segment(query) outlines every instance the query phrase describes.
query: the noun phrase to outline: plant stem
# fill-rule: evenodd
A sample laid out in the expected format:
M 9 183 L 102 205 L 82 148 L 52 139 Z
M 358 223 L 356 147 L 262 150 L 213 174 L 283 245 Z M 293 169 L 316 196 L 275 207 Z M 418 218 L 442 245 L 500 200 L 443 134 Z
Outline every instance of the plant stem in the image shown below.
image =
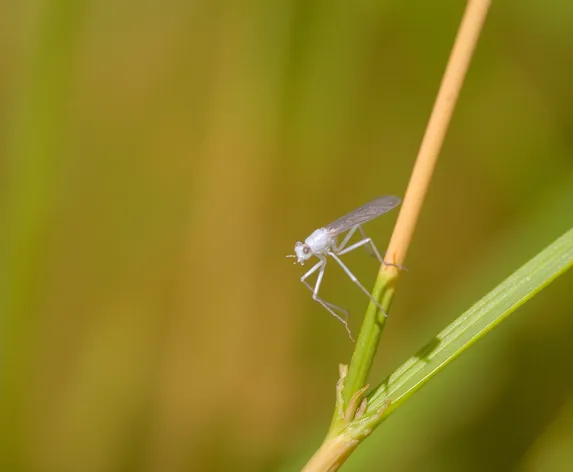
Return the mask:
M 332 471 L 337 470 L 357 446 L 359 441 L 346 436 L 341 435 L 324 442 L 319 449 L 305 466 L 301 472 Z
M 469 0 L 446 69 L 418 154 L 408 186 L 402 207 L 385 256 L 392 264 L 403 265 L 415 228 L 454 109 L 490 4 L 492 0 Z M 368 307 L 357 341 L 350 365 L 342 396 L 345 406 L 355 393 L 365 385 L 385 323 L 385 318 L 372 301 Z M 373 295 L 388 313 L 393 297 L 397 280 L 400 272 L 396 266 L 382 264 L 373 291 Z
M 491 0 L 469 0 L 445 72 L 417 157 L 399 216 L 385 256 L 392 265 L 382 264 L 373 291 L 373 296 L 388 313 L 395 291 L 396 283 L 400 273 L 398 267 L 404 262 L 448 126 L 483 25 Z M 335 412 L 327 437 L 322 445 L 305 467 L 304 471 L 336 471 L 363 438 L 367 436 L 391 408 L 388 398 L 382 400 L 383 406 L 374 413 L 374 419 L 360 418 L 367 403 L 363 396 L 366 383 L 386 320 L 372 301 L 367 309 L 348 371 L 341 370 Z M 352 433 L 354 424 L 364 421 L 372 423 L 357 429 L 358 434 Z
M 403 205 L 388 247 L 387 254 L 395 264 L 400 265 L 404 262 L 429 185 L 456 103 L 483 25 L 491 0 L 469 0 L 440 88 L 418 155 L 405 196 Z M 381 271 L 389 270 L 396 272 L 394 267 L 382 265 Z

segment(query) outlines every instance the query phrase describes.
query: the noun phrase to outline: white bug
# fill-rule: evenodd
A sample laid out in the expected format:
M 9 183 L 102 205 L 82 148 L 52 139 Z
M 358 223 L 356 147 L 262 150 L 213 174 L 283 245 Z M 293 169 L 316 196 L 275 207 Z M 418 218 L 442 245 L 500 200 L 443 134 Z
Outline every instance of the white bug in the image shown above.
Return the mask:
M 315 265 L 301 277 L 301 281 L 313 294 L 313 299 L 323 306 L 334 316 L 343 323 L 351 339 L 352 335 L 348 323 L 348 312 L 344 309 L 325 301 L 319 297 L 319 290 L 322 282 L 327 261 L 327 256 L 331 256 L 342 268 L 350 278 L 378 307 L 385 316 L 387 315 L 381 305 L 371 295 L 342 261 L 338 257 L 362 246 L 370 247 L 380 262 L 389 265 L 393 265 L 384 261 L 373 242 L 364 232 L 361 225 L 391 210 L 400 204 L 401 199 L 395 196 L 383 196 L 364 205 L 324 227 L 315 230 L 304 242 L 298 241 L 294 247 L 295 255 L 286 256 L 296 258 L 301 265 L 314 255 L 320 260 Z M 347 247 L 346 246 L 357 229 L 361 233 L 363 239 Z M 319 271 L 314 288 L 305 280 L 317 270 Z M 337 245 L 337 236 L 345 232 L 348 231 L 341 243 Z M 344 314 L 343 316 L 336 314 L 335 310 Z

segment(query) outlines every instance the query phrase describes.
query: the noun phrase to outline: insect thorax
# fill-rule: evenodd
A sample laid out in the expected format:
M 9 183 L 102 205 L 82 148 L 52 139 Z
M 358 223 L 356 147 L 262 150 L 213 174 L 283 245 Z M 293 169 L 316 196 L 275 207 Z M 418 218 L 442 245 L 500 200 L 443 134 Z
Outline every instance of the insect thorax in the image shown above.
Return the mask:
M 316 230 L 307 238 L 306 238 L 305 242 L 311 249 L 315 254 L 321 254 L 327 252 L 335 243 L 335 238 L 331 237 L 328 232 L 325 228 L 321 228 Z

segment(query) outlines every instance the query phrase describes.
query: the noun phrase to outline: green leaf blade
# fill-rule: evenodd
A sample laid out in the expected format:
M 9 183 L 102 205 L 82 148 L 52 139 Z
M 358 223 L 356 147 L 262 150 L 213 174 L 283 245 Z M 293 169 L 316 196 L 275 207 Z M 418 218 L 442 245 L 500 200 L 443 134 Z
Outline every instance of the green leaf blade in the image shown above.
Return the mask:
M 379 385 L 369 397 L 367 415 L 374 414 L 382 408 L 387 399 L 391 399 L 391 404 L 384 417 L 394 410 L 448 364 L 475 342 L 486 334 L 528 300 L 559 276 L 573 266 L 573 229 L 571 229 L 519 269 L 475 304 L 434 338 Z

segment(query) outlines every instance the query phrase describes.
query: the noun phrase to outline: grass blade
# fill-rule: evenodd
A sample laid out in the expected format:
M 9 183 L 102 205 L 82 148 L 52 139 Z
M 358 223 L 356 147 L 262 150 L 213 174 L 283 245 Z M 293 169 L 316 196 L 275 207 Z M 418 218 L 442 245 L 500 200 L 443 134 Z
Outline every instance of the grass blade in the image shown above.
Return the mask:
M 472 344 L 482 337 L 523 304 L 573 265 L 573 229 L 571 229 L 523 266 L 479 301 L 422 348 L 411 358 L 380 384 L 369 397 L 366 415 L 376 415 L 390 398 L 391 404 L 384 414 L 384 418 L 403 403 L 411 395 Z

